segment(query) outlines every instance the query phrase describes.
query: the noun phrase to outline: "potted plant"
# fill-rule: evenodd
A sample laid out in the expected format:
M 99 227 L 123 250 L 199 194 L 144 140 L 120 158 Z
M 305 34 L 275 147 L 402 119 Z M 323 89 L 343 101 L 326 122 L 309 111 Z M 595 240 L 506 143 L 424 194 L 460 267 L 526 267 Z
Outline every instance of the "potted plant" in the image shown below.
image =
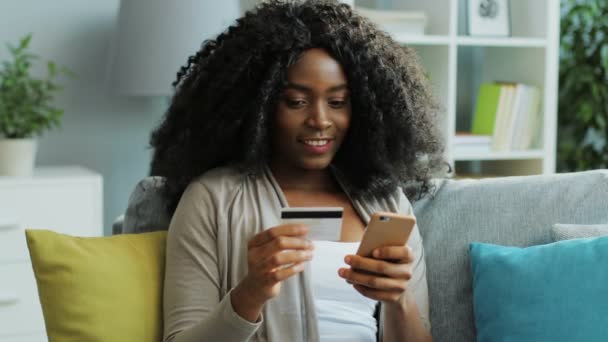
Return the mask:
M 45 78 L 37 78 L 31 75 L 30 70 L 34 63 L 40 57 L 27 51 L 33 35 L 30 34 L 21 39 L 17 47 L 7 44 L 8 49 L 12 58 L 8 61 L 3 61 L 0 70 L 0 175 L 17 176 L 30 176 L 33 170 L 37 146 L 37 137 L 47 130 L 59 126 L 64 111 L 53 106 L 52 102 L 56 93 L 62 89 L 54 80 L 61 75 L 72 75 L 66 67 L 58 66 L 52 61 L 47 61 L 47 74 Z

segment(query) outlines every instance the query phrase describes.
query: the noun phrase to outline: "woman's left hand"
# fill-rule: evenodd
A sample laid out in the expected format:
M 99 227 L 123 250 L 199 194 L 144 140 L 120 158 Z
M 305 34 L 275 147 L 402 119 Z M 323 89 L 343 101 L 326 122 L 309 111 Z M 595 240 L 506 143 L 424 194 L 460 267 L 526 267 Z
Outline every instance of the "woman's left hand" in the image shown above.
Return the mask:
M 376 300 L 389 303 L 395 303 L 400 302 L 408 287 L 408 282 L 412 276 L 412 267 L 414 256 L 411 248 L 405 245 L 403 246 L 387 246 L 378 248 L 373 251 L 372 257 L 364 257 L 356 255 L 347 255 L 344 260 L 351 268 L 339 268 L 338 275 L 354 286 L 357 291 L 366 297 Z

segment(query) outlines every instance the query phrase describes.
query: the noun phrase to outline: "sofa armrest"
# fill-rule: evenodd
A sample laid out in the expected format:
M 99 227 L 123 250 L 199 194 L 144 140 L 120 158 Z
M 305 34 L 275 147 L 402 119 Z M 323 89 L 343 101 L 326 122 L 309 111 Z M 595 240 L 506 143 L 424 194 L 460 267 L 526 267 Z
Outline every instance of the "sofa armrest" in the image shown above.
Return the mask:
M 112 224 L 112 235 L 118 235 L 123 233 L 123 229 L 124 215 L 121 215 L 117 217 Z
M 162 191 L 164 186 L 164 178 L 156 176 L 152 177 L 147 177 L 141 180 L 135 187 L 129 199 L 127 208 L 124 215 L 121 232 L 124 234 L 148 232 L 163 230 L 167 230 L 171 219 L 166 210 L 165 200 L 162 195 Z

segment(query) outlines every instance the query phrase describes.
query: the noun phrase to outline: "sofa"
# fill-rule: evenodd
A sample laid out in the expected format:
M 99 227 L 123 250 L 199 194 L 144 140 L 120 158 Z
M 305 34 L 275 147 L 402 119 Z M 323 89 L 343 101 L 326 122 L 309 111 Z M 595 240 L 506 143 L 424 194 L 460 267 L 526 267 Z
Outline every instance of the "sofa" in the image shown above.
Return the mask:
M 608 224 L 608 170 L 591 171 L 560 174 L 493 178 L 477 180 L 467 179 L 438 179 L 434 181 L 434 190 L 432 194 L 413 203 L 426 254 L 432 333 L 435 341 L 475 341 L 476 331 L 473 310 L 473 301 L 469 245 L 472 241 L 522 247 L 552 243 L 551 230 L 555 223 L 574 224 Z M 163 182 L 160 177 L 147 177 L 137 184 L 130 198 L 126 213 L 114 223 L 113 230 L 114 234 L 142 232 L 167 229 L 170 219 L 162 210 L 162 200 L 159 195 Z

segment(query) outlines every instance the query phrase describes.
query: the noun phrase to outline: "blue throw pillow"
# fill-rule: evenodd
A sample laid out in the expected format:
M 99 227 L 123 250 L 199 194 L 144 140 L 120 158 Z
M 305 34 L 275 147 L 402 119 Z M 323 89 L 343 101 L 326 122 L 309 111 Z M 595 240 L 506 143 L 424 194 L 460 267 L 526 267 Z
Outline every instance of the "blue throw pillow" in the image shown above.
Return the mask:
M 608 341 L 608 237 L 570 240 L 524 248 L 503 246 L 481 243 L 470 243 L 471 264 L 473 279 L 473 302 L 478 341 Z

